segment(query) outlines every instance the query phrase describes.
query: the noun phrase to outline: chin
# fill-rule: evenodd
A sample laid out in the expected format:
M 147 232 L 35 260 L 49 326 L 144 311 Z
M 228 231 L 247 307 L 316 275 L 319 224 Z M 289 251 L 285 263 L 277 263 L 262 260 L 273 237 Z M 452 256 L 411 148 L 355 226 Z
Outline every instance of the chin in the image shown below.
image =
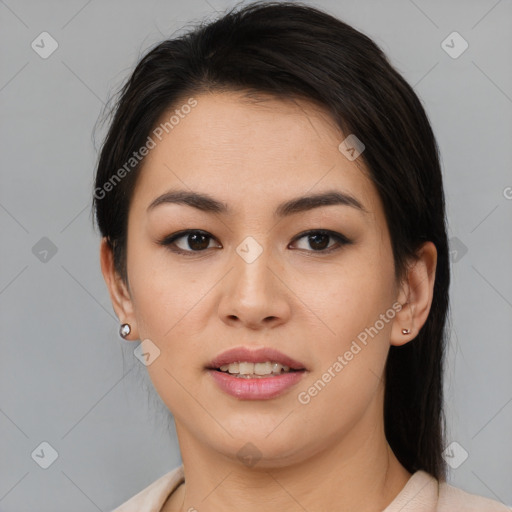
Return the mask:
M 231 459 L 235 459 L 248 468 L 263 469 L 286 467 L 302 461 L 309 455 L 307 452 L 311 450 L 311 444 L 301 438 L 299 433 L 295 434 L 280 425 L 276 428 L 279 422 L 275 422 L 271 428 L 255 429 L 250 428 L 229 430 L 233 437 L 226 434 L 222 440 L 216 439 L 210 439 L 210 446 L 221 454 Z

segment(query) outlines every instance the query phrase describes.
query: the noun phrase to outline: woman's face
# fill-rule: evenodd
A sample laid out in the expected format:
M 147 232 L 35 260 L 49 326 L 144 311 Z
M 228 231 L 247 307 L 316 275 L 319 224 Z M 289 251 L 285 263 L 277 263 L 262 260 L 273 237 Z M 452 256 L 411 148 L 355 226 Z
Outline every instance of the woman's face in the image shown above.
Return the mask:
M 222 457 L 257 456 L 260 465 L 282 465 L 310 457 L 345 441 L 344 450 L 359 446 L 382 424 L 383 372 L 391 339 L 401 328 L 395 317 L 397 301 L 405 302 L 394 279 L 394 263 L 383 208 L 375 188 L 357 164 L 338 148 L 345 137 L 323 112 L 306 102 L 286 102 L 268 97 L 265 102 L 251 103 L 235 92 L 196 95 L 197 105 L 159 139 L 153 136 L 156 146 L 150 150 L 138 180 L 129 212 L 127 251 L 127 268 L 133 317 L 121 319 L 132 322 L 134 339 L 149 340 L 148 351 L 160 354 L 146 367 L 157 391 L 174 416 L 181 445 L 193 443 Z M 304 370 L 291 375 L 265 377 L 265 385 L 253 378 L 234 377 L 208 368 L 212 360 L 228 349 L 243 347 L 251 350 L 268 346 L 297 361 Z M 154 208 L 149 205 L 169 191 L 206 195 L 227 209 L 205 210 L 189 204 L 161 201 Z M 301 207 L 282 209 L 284 203 L 330 191 L 349 196 L 356 200 L 345 204 L 300 203 Z M 184 235 L 166 247 L 159 242 L 182 230 L 201 230 L 199 234 Z M 349 240 L 345 243 L 332 236 L 314 232 L 325 229 Z M 279 356 L 265 355 L 262 361 L 279 361 Z M 245 371 L 254 371 L 251 366 L 243 365 Z M 256 368 L 266 372 L 268 364 Z

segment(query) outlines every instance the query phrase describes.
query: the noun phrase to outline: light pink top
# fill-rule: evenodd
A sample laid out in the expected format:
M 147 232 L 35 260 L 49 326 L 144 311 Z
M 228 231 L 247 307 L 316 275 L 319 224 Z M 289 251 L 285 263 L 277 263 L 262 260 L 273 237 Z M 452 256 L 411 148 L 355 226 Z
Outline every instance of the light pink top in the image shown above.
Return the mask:
M 499 502 L 463 491 L 444 482 L 439 483 L 435 478 L 423 471 L 417 471 L 410 478 L 404 487 L 391 503 L 381 512 L 511 512 L 512 509 Z M 111 512 L 160 512 L 164 503 L 170 495 L 185 479 L 182 465 L 167 473 Z

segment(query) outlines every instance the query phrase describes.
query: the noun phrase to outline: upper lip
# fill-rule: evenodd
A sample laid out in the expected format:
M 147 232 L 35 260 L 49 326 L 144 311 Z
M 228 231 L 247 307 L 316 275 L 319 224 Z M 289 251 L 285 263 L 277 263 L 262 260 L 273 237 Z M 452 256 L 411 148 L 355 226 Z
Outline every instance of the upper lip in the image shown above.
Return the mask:
M 232 348 L 221 353 L 208 363 L 207 368 L 216 369 L 223 365 L 235 362 L 251 362 L 255 363 L 268 361 L 275 362 L 288 366 L 293 369 L 298 370 L 306 369 L 304 365 L 279 351 L 275 348 L 269 347 L 250 348 L 242 346 Z

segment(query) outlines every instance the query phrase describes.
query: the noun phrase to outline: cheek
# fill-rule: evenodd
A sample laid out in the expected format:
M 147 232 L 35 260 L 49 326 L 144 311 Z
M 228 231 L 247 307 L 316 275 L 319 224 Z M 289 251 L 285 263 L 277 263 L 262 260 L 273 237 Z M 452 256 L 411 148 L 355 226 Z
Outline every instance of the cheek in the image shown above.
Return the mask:
M 177 267 L 158 263 L 158 257 L 153 261 L 142 259 L 138 262 L 134 257 L 131 271 L 134 277 L 132 289 L 136 318 L 140 339 L 149 339 L 159 349 L 159 356 L 146 368 L 156 391 L 171 411 L 187 411 L 190 405 L 190 393 L 196 396 L 197 375 L 204 362 L 204 357 L 197 357 L 205 352 L 201 345 L 205 338 L 204 308 L 207 303 L 199 299 L 206 296 L 213 283 L 209 277 L 195 273 L 193 278 L 179 271 Z
M 321 310 L 324 322 L 334 331 L 335 335 L 326 329 L 324 335 L 316 337 L 313 350 L 315 361 L 314 369 L 297 392 L 297 401 L 303 408 L 304 418 L 320 418 L 332 427 L 326 429 L 338 434 L 340 428 L 349 429 L 356 420 L 360 418 L 375 399 L 382 386 L 382 379 L 389 346 L 389 338 L 394 312 L 386 299 L 386 293 L 374 285 L 364 288 L 344 282 L 345 286 L 336 292 L 331 289 L 329 299 Z M 311 420 L 311 428 L 318 426 L 316 420 Z
M 392 305 L 393 293 L 392 269 L 386 257 L 375 258 L 371 250 L 355 251 L 335 264 L 327 266 L 323 269 L 318 269 L 308 277 L 306 271 L 299 275 L 295 281 L 294 290 L 302 300 L 317 316 L 321 320 L 322 330 L 320 331 L 325 339 L 337 340 L 342 344 L 348 337 L 355 336 L 362 329 L 374 323 L 376 319 Z
M 311 375 L 310 382 L 321 379 L 320 387 L 327 380 L 330 393 L 323 393 L 326 399 L 333 392 L 329 399 L 344 397 L 350 401 L 354 396 L 354 389 L 365 390 L 372 394 L 381 376 L 389 348 L 389 339 L 395 311 L 392 307 L 393 301 L 393 266 L 388 254 L 375 251 L 370 247 L 364 250 L 355 251 L 338 265 L 330 266 L 328 275 L 316 274 L 314 279 L 309 280 L 309 286 L 302 287 L 298 295 L 317 316 L 311 316 L 318 328 L 309 329 L 316 362 L 314 375 Z M 322 375 L 331 371 L 322 380 Z M 299 283 L 305 284 L 304 277 Z
M 140 335 L 154 340 L 159 344 L 167 346 L 176 331 L 180 329 L 180 324 L 187 321 L 187 314 L 193 309 L 199 298 L 207 292 L 208 286 L 208 278 L 199 271 L 187 272 L 185 265 L 177 264 L 167 252 L 165 248 L 151 246 L 145 247 L 141 245 L 131 253 L 128 263 L 128 268 L 135 312 Z

